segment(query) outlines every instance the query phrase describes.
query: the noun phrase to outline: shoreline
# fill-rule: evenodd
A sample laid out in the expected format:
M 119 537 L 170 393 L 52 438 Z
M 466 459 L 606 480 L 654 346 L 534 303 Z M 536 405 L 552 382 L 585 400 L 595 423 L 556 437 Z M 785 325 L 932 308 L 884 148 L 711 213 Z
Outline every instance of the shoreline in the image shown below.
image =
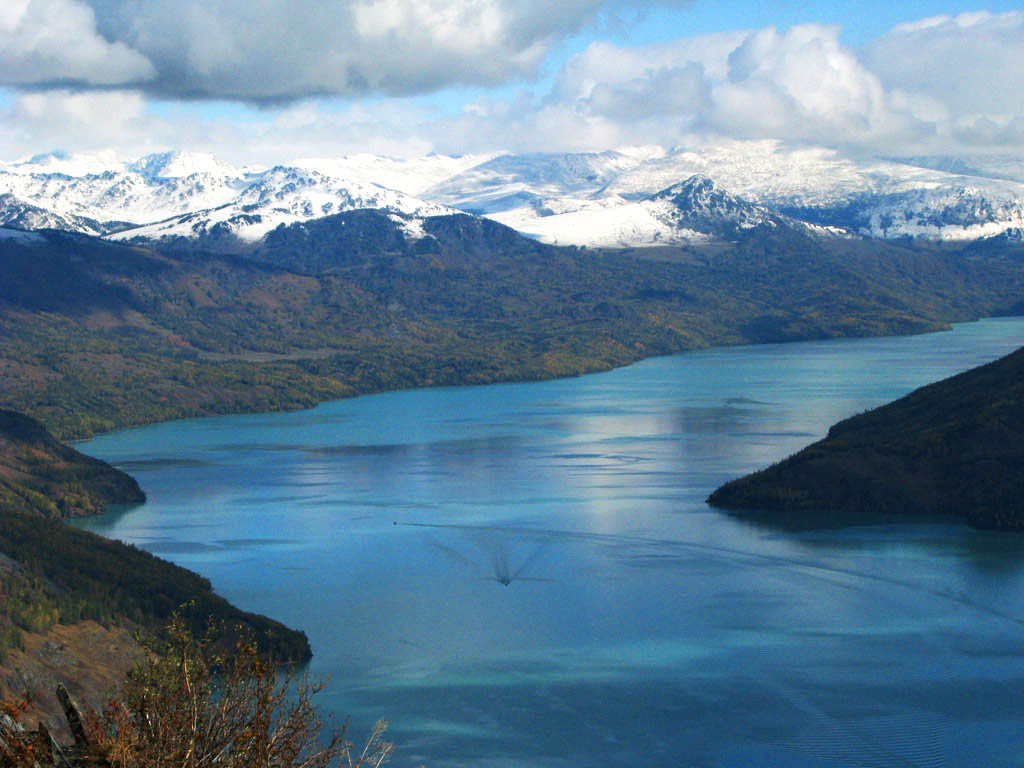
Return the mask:
M 265 409 L 244 409 L 184 416 L 175 418 L 136 422 L 95 433 L 86 437 L 65 439 L 65 443 L 76 447 L 100 437 L 129 430 L 162 424 L 207 419 L 222 416 L 237 416 L 282 413 L 298 413 L 311 410 L 321 405 L 375 395 L 398 392 L 432 389 L 490 386 L 504 384 L 522 384 L 574 379 L 579 377 L 620 370 L 648 360 L 719 349 L 727 349 L 824 342 L 858 341 L 871 339 L 906 338 L 953 331 L 955 325 L 1018 317 L 1024 318 L 1023 315 L 992 315 L 947 322 L 944 327 L 907 333 L 895 333 L 856 335 L 817 336 L 806 338 L 756 342 L 743 341 L 707 344 L 684 348 L 673 351 L 640 356 L 618 365 L 596 366 L 570 374 L 553 374 L 549 376 L 496 378 L 488 381 L 450 382 L 393 388 L 383 388 L 358 391 L 343 397 L 318 400 L 306 406 L 295 408 Z M 317 358 L 301 358 L 291 362 L 300 362 Z

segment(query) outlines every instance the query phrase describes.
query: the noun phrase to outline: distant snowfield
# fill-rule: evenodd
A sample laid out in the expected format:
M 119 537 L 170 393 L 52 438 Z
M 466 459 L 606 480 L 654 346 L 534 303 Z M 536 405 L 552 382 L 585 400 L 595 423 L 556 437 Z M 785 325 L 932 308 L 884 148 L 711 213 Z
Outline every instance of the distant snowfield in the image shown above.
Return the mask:
M 337 158 L 305 158 L 291 163 L 294 167 L 326 174 L 338 178 L 355 180 L 379 185 L 413 196 L 418 196 L 449 178 L 496 157 L 498 153 L 456 156 L 434 155 L 408 160 L 365 154 L 348 155 Z
M 640 247 L 660 245 L 674 245 L 708 241 L 708 236 L 689 230 L 677 230 L 664 220 L 665 205 L 646 201 L 622 204 L 610 207 L 597 206 L 558 215 L 528 219 L 521 210 L 515 212 L 516 216 L 492 215 L 495 219 L 542 241 L 557 245 L 580 245 L 592 247 Z
M 548 243 L 612 247 L 697 243 L 708 239 L 707 232 L 681 225 L 656 194 L 696 175 L 710 176 L 715 185 L 747 201 L 810 222 L 823 231 L 850 232 L 888 238 L 909 237 L 957 241 L 1012 234 L 1024 229 L 1024 160 L 1010 157 L 927 157 L 906 161 L 848 156 L 829 148 L 786 145 L 776 141 L 728 140 L 668 150 L 657 147 L 636 147 L 595 153 L 441 156 L 407 159 L 361 154 L 332 158 L 307 158 L 274 168 L 237 167 L 205 153 L 165 152 L 127 160 L 108 152 L 83 155 L 51 154 L 16 163 L 0 163 L 0 223 L 22 228 L 59 227 L 120 239 L 200 236 L 216 230 L 254 241 L 278 226 L 359 208 L 374 208 L 420 217 L 462 211 L 487 216 Z
M 290 167 L 276 167 L 251 178 L 251 182 L 229 203 L 213 208 L 190 213 L 145 226 L 127 229 L 108 236 L 115 240 L 131 240 L 137 238 L 158 239 L 166 237 L 194 237 L 212 233 L 217 229 L 228 232 L 245 241 L 256 241 L 277 227 L 352 210 L 370 208 L 417 216 L 445 215 L 456 211 L 376 184 L 344 180 L 316 171 Z

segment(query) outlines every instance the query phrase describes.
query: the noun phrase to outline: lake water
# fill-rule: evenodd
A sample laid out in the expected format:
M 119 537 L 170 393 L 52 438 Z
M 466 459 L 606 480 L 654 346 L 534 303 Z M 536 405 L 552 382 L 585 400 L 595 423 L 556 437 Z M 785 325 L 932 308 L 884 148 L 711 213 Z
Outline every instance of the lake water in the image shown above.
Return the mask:
M 1024 536 L 984 533 L 956 524 L 881 525 L 795 533 L 746 522 L 707 507 L 703 500 L 718 484 L 785 456 L 823 435 L 833 422 L 1024 345 L 1024 319 L 997 319 L 926 336 L 725 348 L 655 359 L 608 373 L 552 382 L 408 391 L 334 402 L 303 412 L 182 421 L 108 434 L 79 447 L 134 474 L 150 497 L 142 508 L 81 522 L 82 527 L 130 542 L 205 575 L 230 601 L 307 631 L 315 653 L 311 674 L 331 678 L 319 701 L 359 735 L 384 716 L 399 747 L 394 764 L 440 766 L 959 766 L 1024 766 Z

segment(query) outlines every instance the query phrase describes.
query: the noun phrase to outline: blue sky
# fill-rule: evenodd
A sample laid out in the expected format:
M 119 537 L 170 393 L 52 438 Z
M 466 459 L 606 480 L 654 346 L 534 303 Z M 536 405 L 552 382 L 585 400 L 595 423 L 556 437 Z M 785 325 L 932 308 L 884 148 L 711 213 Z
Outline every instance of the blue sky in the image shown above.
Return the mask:
M 131 153 L 166 147 L 193 148 L 258 160 L 359 151 L 401 153 L 600 148 L 623 144 L 678 144 L 695 136 L 737 140 L 777 139 L 875 151 L 1019 151 L 1024 139 L 1024 13 L 1012 2 L 774 2 L 567 0 L 555 5 L 534 0 L 310 0 L 295 8 L 285 0 L 146 0 L 14 0 L 0 9 L 0 151 L 0 159 L 56 149 Z M 894 27 L 942 15 L 959 17 L 893 35 Z M 740 29 L 750 35 L 722 35 Z
M 929 17 L 977 11 L 1003 12 L 1021 10 L 1021 3 L 1008 0 L 969 2 L 945 2 L 941 0 L 922 0 L 918 2 L 896 2 L 889 0 L 810 2 L 727 2 L 723 0 L 699 0 L 687 6 L 675 9 L 655 8 L 636 16 L 632 24 L 616 29 L 589 29 L 568 39 L 553 52 L 543 68 L 541 76 L 534 80 L 514 83 L 499 89 L 446 89 L 425 98 L 447 111 L 460 108 L 465 102 L 487 94 L 506 96 L 522 88 L 544 91 L 567 58 L 582 51 L 595 40 L 607 39 L 620 43 L 638 46 L 729 30 L 756 29 L 773 25 L 782 28 L 811 22 L 839 26 L 841 40 L 849 46 L 858 47 L 871 42 L 898 25 Z
M 857 46 L 875 39 L 897 25 L 931 16 L 986 10 L 993 12 L 1020 10 L 1020 3 L 1008 0 L 983 2 L 943 2 L 939 0 L 920 0 L 916 2 L 902 2 L 875 0 L 816 2 L 725 2 L 721 0 L 700 0 L 686 8 L 670 12 L 663 9 L 653 12 L 631 32 L 630 37 L 637 44 L 724 30 L 758 28 L 770 25 L 786 27 L 811 21 L 842 26 L 842 39 L 847 44 Z

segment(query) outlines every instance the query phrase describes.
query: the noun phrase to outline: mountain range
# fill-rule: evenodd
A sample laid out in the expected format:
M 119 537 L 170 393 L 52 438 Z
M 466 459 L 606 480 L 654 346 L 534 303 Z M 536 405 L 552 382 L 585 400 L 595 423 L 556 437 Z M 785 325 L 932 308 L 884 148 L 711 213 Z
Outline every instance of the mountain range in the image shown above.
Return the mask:
M 736 141 L 670 150 L 648 147 L 589 153 L 508 154 L 455 157 L 440 155 L 406 159 L 360 155 L 302 160 L 272 167 L 236 167 L 208 154 L 168 151 L 126 161 L 109 154 L 38 156 L 25 161 L 0 164 L 0 225 L 30 229 L 53 228 L 136 242 L 186 238 L 253 243 L 278 226 L 368 207 L 414 218 L 464 212 L 486 216 L 546 243 L 595 247 L 635 247 L 707 243 L 724 237 L 716 215 L 731 216 L 745 206 L 744 220 L 785 220 L 837 235 L 942 242 L 1021 238 L 1024 227 L 1024 165 L 1010 157 L 927 157 L 898 160 L 849 156 L 832 149 L 788 145 L 773 141 Z M 679 184 L 706 188 L 705 196 L 677 197 Z
M 436 215 L 364 208 L 280 225 L 255 239 L 241 238 L 226 225 L 134 244 L 52 229 L 33 232 L 0 227 L 0 403 L 38 418 L 65 439 L 133 424 L 216 413 L 307 407 L 319 401 L 385 389 L 545 378 L 603 370 L 650 356 L 711 345 L 925 332 L 979 316 L 1020 312 L 1024 264 L 1019 248 L 927 247 L 833 234 L 735 197 L 698 175 L 651 196 L 678 233 L 702 232 L 703 242 L 654 248 L 588 249 L 547 245 L 490 219 L 463 213 Z

